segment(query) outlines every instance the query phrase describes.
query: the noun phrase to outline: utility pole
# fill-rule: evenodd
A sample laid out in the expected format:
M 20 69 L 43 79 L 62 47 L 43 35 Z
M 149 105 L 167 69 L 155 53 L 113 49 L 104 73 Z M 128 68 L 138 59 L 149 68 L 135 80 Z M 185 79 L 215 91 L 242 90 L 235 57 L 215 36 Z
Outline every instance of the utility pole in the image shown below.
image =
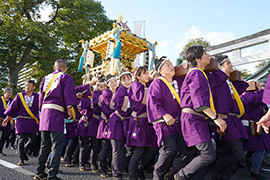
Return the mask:
M 136 29 L 136 24 L 143 24 L 143 38 L 145 38 L 145 20 L 141 21 L 134 21 L 134 33 L 138 35 L 139 37 L 141 33 L 141 28 L 139 29 L 140 30 Z M 145 59 L 146 56 L 144 51 L 143 56 L 143 65 L 147 65 L 145 64 L 145 60 L 146 58 Z M 135 61 L 140 61 L 140 58 L 137 56 Z M 135 65 L 137 65 L 136 62 Z M 139 32 L 136 32 L 137 31 Z M 140 62 L 139 63 L 140 65 Z

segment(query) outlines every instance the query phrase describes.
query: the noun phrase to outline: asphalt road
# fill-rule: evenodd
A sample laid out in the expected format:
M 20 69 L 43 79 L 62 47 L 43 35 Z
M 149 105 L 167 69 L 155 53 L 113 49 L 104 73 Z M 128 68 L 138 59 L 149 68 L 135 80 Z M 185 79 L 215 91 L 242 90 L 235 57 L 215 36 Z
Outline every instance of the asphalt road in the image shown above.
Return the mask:
M 0 180 L 33 180 L 34 175 L 36 171 L 37 157 L 29 157 L 29 161 L 25 162 L 25 166 L 19 166 L 15 165 L 17 164 L 19 160 L 18 155 L 14 152 L 16 152 L 16 150 L 6 149 L 4 147 L 4 153 L 8 155 L 0 158 Z M 101 178 L 98 173 L 96 174 L 91 172 L 91 170 L 83 172 L 79 171 L 78 166 L 70 167 L 66 167 L 64 166 L 64 162 L 61 162 L 60 169 L 64 172 L 61 174 L 59 174 L 59 177 L 66 180 L 110 180 L 112 179 L 111 174 L 111 172 L 109 172 L 110 177 L 106 178 Z M 249 171 L 245 168 L 239 168 L 236 173 L 232 176 L 231 180 L 248 180 L 250 179 L 249 175 L 250 175 Z M 152 179 L 152 173 L 150 172 L 146 172 L 146 177 L 148 180 Z M 270 167 L 263 167 L 266 168 L 269 172 L 264 174 L 263 175 L 270 178 L 270 169 Z M 208 174 L 207 172 L 203 180 L 210 180 L 209 172 Z M 128 179 L 128 175 L 124 174 L 124 179 Z

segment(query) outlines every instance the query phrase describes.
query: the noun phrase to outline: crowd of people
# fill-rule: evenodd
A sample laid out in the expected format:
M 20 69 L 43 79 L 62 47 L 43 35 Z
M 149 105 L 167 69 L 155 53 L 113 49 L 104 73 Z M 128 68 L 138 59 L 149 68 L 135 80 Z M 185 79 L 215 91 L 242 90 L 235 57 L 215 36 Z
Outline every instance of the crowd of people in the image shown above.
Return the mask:
M 35 82 L 29 79 L 25 85 L 25 92 L 20 93 L 11 99 L 13 92 L 11 88 L 5 88 L 0 105 L 0 156 L 6 156 L 3 152 L 4 144 L 18 150 L 19 158 L 18 165 L 23 166 L 30 155 L 38 156 L 38 162 L 35 180 L 50 179 L 61 179 L 57 176 L 59 172 L 60 158 L 66 162 L 65 166 L 69 167 L 79 164 L 79 171 L 86 171 L 89 166 L 94 173 L 100 173 L 100 177 L 108 177 L 108 170 L 112 171 L 113 179 L 119 180 L 123 179 L 123 172 L 128 173 L 130 180 L 145 179 L 144 171 L 149 166 L 154 165 L 153 180 L 168 179 L 184 180 L 189 179 L 203 179 L 206 168 L 210 171 L 212 180 L 225 180 L 230 179 L 240 162 L 245 162 L 252 178 L 263 180 L 270 179 L 260 174 L 262 160 L 270 153 L 270 139 L 269 135 L 270 115 L 268 108 L 270 104 L 270 81 L 263 87 L 256 81 L 256 91 L 246 92 L 248 84 L 245 80 L 229 82 L 229 77 L 233 70 L 231 62 L 227 56 L 221 55 L 216 58 L 219 63 L 219 70 L 205 73 L 204 69 L 210 62 L 210 56 L 202 46 L 191 46 L 186 52 L 186 60 L 191 67 L 185 77 L 175 77 L 175 69 L 169 59 L 164 56 L 157 60 L 155 70 L 149 73 L 147 67 L 139 65 L 133 73 L 124 70 L 118 77 L 110 74 L 96 77 L 91 81 L 81 86 L 75 87 L 72 77 L 66 73 L 67 65 L 65 61 L 61 59 L 56 60 L 53 72 L 44 77 L 39 88 L 39 93 L 34 92 Z M 48 174 L 44 171 L 48 168 Z

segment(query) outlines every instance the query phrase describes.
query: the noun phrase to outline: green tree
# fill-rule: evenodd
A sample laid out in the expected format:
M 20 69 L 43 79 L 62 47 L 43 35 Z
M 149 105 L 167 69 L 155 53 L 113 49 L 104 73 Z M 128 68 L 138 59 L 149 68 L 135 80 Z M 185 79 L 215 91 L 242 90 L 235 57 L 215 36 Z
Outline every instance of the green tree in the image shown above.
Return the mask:
M 266 63 L 268 63 L 269 60 L 266 60 L 262 61 L 257 65 L 254 67 L 258 70 L 263 67 Z
M 16 87 L 17 85 L 19 71 L 24 67 L 26 63 L 32 64 L 37 61 L 38 62 L 37 66 L 38 72 L 32 76 L 40 82 L 42 77 L 52 71 L 54 61 L 59 58 L 67 60 L 69 68 L 68 73 L 72 75 L 76 85 L 81 84 L 81 77 L 83 73 L 78 73 L 77 69 L 80 55 L 82 50 L 78 42 L 79 40 L 83 39 L 88 40 L 112 28 L 113 21 L 109 20 L 101 3 L 93 0 L 77 0 L 73 1 L 67 0 L 30 0 L 26 1 L 8 0 L 2 0 L 0 7 L 0 25 L 1 29 L 0 34 L 0 62 L 4 62 L 0 66 L 8 69 L 8 74 L 1 77 L 8 77 L 8 85 Z M 41 15 L 40 10 L 45 7 L 45 5 L 51 6 L 53 10 L 47 22 L 39 21 Z
M 185 59 L 184 55 L 187 49 L 192 46 L 197 45 L 201 45 L 205 48 L 209 47 L 210 46 L 210 42 L 206 40 L 205 41 L 203 37 L 198 37 L 200 38 L 190 39 L 189 39 L 187 43 L 185 45 L 182 50 L 179 54 L 179 58 L 177 60 L 177 65 L 180 65 L 183 61 Z
M 252 73 L 246 69 L 234 69 L 237 70 L 241 73 L 241 75 L 244 79 L 252 75 Z
M 1 60 L 0 62 L 0 88 L 1 86 L 0 91 L 1 95 L 2 93 L 1 88 L 3 88 L 7 86 L 8 80 L 8 75 L 7 77 L 8 72 L 6 64 L 4 64 Z

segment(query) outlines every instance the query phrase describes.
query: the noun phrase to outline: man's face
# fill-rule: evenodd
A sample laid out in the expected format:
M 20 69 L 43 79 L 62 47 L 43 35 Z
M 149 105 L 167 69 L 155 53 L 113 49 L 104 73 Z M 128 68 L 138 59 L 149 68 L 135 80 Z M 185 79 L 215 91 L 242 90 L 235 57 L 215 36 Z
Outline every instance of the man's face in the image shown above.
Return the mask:
M 35 87 L 32 83 L 26 82 L 25 84 L 25 88 L 26 92 L 32 92 L 35 88 Z
M 164 60 L 166 61 L 162 66 L 159 71 L 163 76 L 173 77 L 175 74 L 175 70 L 172 64 L 169 60 Z
M 6 91 L 8 92 L 4 92 L 4 93 L 5 98 L 9 98 L 8 99 L 12 97 L 13 93 L 13 91 L 11 90 Z
M 210 55 L 204 51 L 203 54 L 203 56 L 201 58 L 201 63 L 206 66 L 210 63 Z
M 222 66 L 222 67 L 225 71 L 225 72 L 229 74 L 233 72 L 233 67 L 230 60 L 228 60 L 230 59 L 226 60 Z

